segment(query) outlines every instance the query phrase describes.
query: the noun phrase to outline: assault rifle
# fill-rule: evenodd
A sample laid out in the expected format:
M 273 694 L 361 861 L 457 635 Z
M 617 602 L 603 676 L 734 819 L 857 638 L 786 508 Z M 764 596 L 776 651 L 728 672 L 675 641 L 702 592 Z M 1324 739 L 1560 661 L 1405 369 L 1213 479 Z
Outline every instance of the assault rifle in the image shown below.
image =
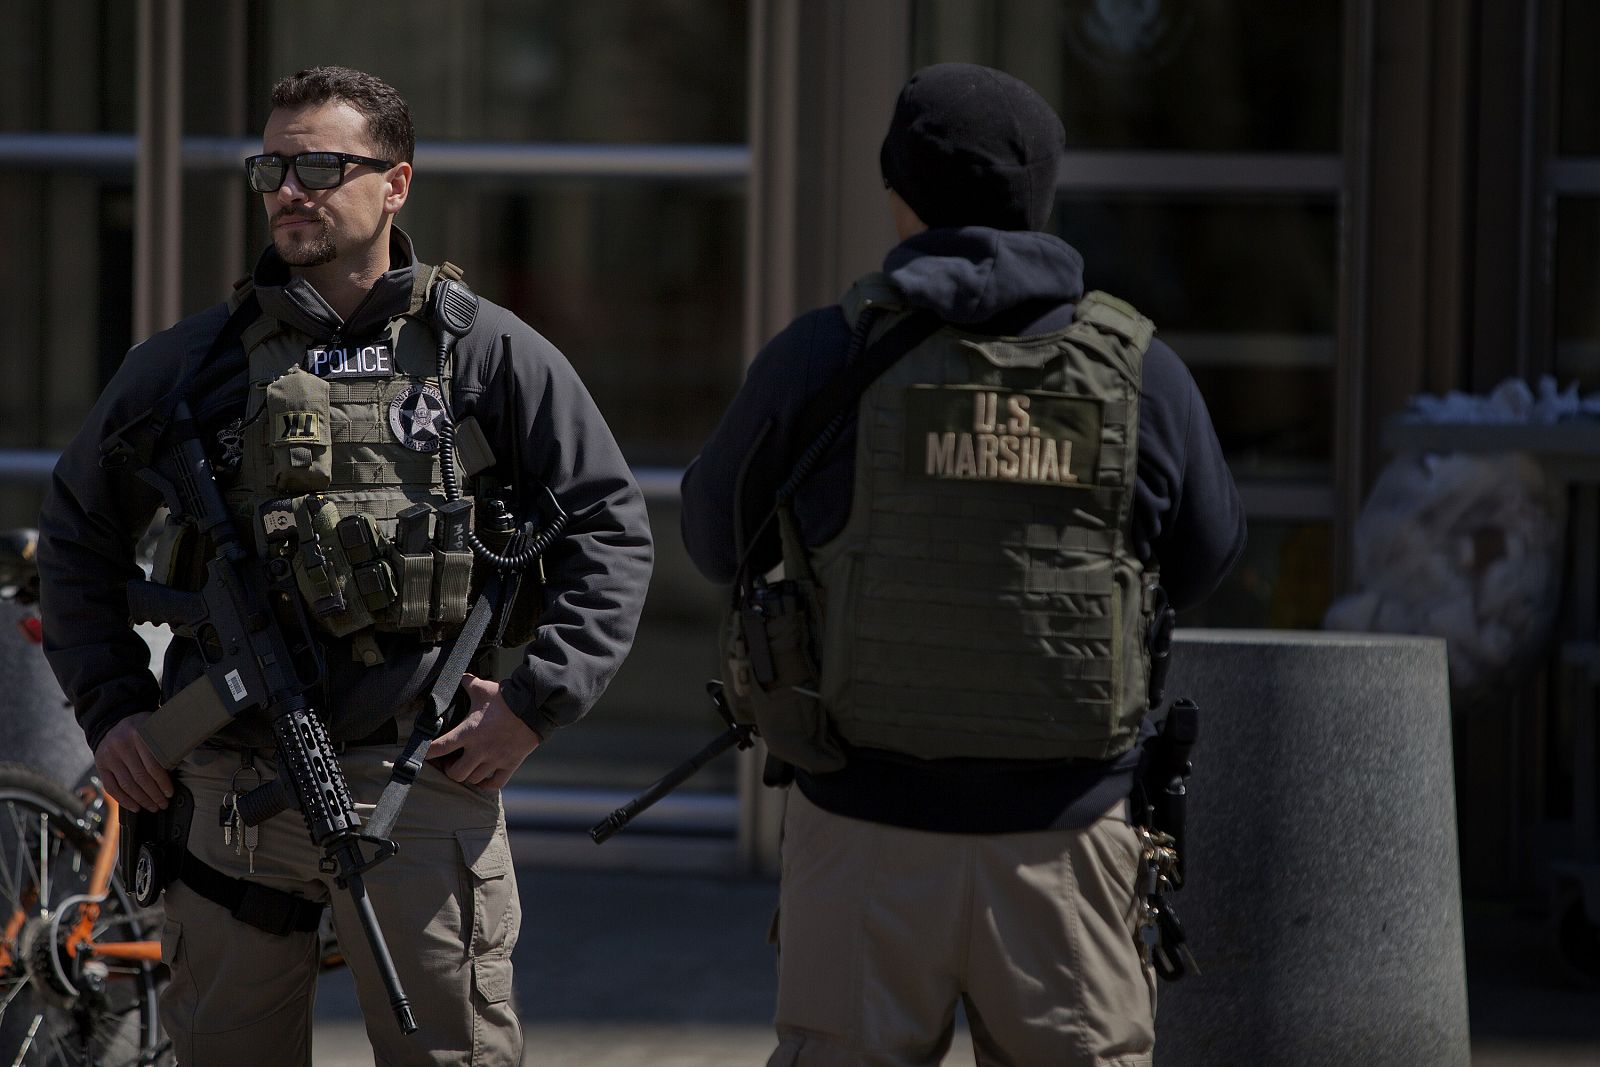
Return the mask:
M 160 492 L 172 516 L 215 545 L 201 592 L 185 592 L 139 579 L 128 582 L 128 603 L 132 620 L 165 623 L 197 641 L 206 662 L 205 674 L 174 696 L 141 725 L 139 732 L 164 767 L 174 768 L 196 745 L 241 714 L 259 710 L 271 720 L 280 777 L 241 798 L 238 811 L 249 826 L 290 805 L 299 808 L 313 843 L 324 851 L 323 867 L 351 894 L 398 1023 L 406 1035 L 418 1029 L 363 882 L 362 873 L 395 853 L 394 842 L 365 834 L 328 734 L 306 695 L 321 677 L 320 655 L 298 591 L 290 557 L 280 552 L 259 560 L 242 540 L 224 503 L 186 401 L 178 401 L 168 420 L 153 412 L 111 437 L 102 448 L 102 466 L 114 467 L 136 462 L 138 475 Z M 370 857 L 363 853 L 363 843 L 374 847 Z
M 755 726 L 735 722 L 724 698 L 721 681 L 714 680 L 707 683 L 707 691 L 715 707 L 727 725 L 727 729 L 694 754 L 667 773 L 643 793 L 618 808 L 590 829 L 589 834 L 596 844 L 601 844 L 630 823 L 632 819 L 675 789 L 707 763 L 732 746 L 742 750 L 752 747 Z

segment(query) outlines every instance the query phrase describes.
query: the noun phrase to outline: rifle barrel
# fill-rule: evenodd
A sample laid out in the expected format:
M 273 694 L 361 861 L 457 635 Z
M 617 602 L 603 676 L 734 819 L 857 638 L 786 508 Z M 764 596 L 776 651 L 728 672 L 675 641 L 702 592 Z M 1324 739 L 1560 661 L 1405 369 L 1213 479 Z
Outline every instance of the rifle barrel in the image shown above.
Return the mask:
M 359 873 L 348 873 L 344 878 L 355 905 L 360 921 L 373 954 L 376 966 L 402 1033 L 409 1035 L 416 1032 L 418 1028 L 410 1008 L 409 999 L 402 987 L 390 952 L 380 928 L 362 877 Z M 353 871 L 363 862 L 353 842 L 339 849 L 338 861 L 345 871 Z
M 628 825 L 631 820 L 679 786 L 708 762 L 731 747 L 748 743 L 749 726 L 731 726 L 696 753 L 675 767 L 644 792 L 617 809 L 590 829 L 590 837 L 599 845 Z

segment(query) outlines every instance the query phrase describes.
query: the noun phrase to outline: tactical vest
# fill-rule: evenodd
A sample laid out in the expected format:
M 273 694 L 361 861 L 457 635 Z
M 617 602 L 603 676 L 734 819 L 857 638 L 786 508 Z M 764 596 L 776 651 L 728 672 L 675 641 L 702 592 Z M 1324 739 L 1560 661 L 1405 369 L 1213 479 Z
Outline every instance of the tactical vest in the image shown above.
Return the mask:
M 868 388 L 860 401 L 854 494 L 848 524 L 834 540 L 798 560 L 794 537 L 786 538 L 786 570 L 792 575 L 812 565 L 820 593 L 822 703 L 840 736 L 854 745 L 903 752 L 921 758 L 1111 758 L 1133 745 L 1146 707 L 1148 656 L 1144 640 L 1155 583 L 1128 546 L 1135 486 L 1141 361 L 1155 328 L 1130 306 L 1101 292 L 1085 295 L 1069 328 L 1034 338 L 991 338 L 944 327 L 906 354 Z M 869 275 L 854 287 L 843 305 L 852 326 L 869 306 L 883 310 L 872 332 L 879 337 L 905 313 L 898 294 L 882 275 Z
M 248 355 L 249 388 L 240 433 L 241 458 L 236 479 L 224 495 L 241 531 L 252 530 L 258 546 L 293 539 L 292 565 L 314 624 L 332 637 L 368 631 L 403 632 L 434 640 L 447 636 L 466 617 L 473 559 L 471 549 L 443 550 L 430 541 L 404 553 L 396 542 L 397 516 L 416 503 L 438 508 L 446 502 L 441 473 L 438 428 L 450 391 L 450 368 L 440 379 L 437 356 L 438 335 L 422 313 L 431 284 L 440 277 L 461 277 L 453 264 L 434 269 L 419 263 L 409 311 L 389 323 L 386 334 L 357 343 L 326 346 L 275 319 L 263 316 L 243 331 L 242 342 Z M 347 374 L 320 376 L 305 369 L 315 359 L 341 361 Z M 356 656 L 371 659 L 377 651 L 370 641 L 355 645 Z M 233 295 L 234 308 L 249 294 L 247 285 Z

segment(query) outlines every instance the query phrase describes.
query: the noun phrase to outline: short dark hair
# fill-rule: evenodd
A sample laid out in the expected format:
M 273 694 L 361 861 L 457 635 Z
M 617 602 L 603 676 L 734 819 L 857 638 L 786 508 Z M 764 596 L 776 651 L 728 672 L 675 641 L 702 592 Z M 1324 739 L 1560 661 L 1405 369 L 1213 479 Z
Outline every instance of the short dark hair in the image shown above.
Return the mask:
M 411 162 L 414 154 L 415 135 L 408 107 L 398 91 L 374 75 L 348 68 L 335 66 L 320 66 L 298 71 L 279 80 L 271 90 L 270 100 L 273 109 L 295 109 L 339 101 L 347 104 L 364 115 L 376 150 L 393 162 Z

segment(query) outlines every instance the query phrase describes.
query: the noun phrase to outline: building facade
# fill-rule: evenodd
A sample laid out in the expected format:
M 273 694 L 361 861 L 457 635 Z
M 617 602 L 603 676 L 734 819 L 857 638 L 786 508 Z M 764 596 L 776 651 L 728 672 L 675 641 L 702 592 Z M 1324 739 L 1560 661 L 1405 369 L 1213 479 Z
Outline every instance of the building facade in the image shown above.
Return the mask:
M 592 718 L 529 765 L 529 782 L 571 803 L 529 803 L 528 821 L 553 827 L 646 783 L 720 726 L 698 694 L 716 668 L 712 637 L 722 595 L 696 577 L 676 542 L 675 476 L 708 433 L 760 342 L 801 310 L 832 301 L 894 242 L 877 175 L 877 146 L 898 85 L 925 63 L 967 59 L 1005 68 L 1038 88 L 1061 113 L 1070 143 L 1052 227 L 1086 255 L 1089 285 L 1119 294 L 1149 314 L 1195 373 L 1234 467 L 1252 524 L 1248 556 L 1220 594 L 1185 625 L 1312 628 L 1350 580 L 1354 516 L 1386 456 L 1382 427 L 1416 391 L 1486 390 L 1510 375 L 1600 386 L 1600 123 L 1592 106 L 1600 13 L 1576 0 L 1312 0 L 1291 6 L 1267 0 L 589 0 L 463 0 L 382 6 L 165 0 L 12 0 L 1 50 L 9 88 L 0 99 L 0 321 L 7 339 L 0 444 L 9 474 L 0 519 L 22 525 L 37 506 L 40 459 L 67 439 L 132 341 L 220 299 L 266 239 L 258 205 L 240 181 L 239 160 L 257 145 L 271 81 L 299 67 L 334 62 L 378 72 L 409 98 L 419 132 L 416 182 L 403 221 L 424 256 L 462 264 L 470 283 L 547 334 L 577 365 L 650 493 L 662 557 L 636 654 Z M 1531 833 L 1594 799 L 1573 796 L 1575 738 L 1594 700 L 1554 700 L 1540 689 L 1496 715 L 1458 724 L 1458 774 L 1476 785 L 1462 815 L 1493 844 L 1464 852 L 1469 887 L 1515 890 Z M 704 853 L 746 865 L 770 860 L 769 816 L 745 766 L 729 759 L 698 776 L 676 817 L 692 828 L 740 820 L 738 843 Z

